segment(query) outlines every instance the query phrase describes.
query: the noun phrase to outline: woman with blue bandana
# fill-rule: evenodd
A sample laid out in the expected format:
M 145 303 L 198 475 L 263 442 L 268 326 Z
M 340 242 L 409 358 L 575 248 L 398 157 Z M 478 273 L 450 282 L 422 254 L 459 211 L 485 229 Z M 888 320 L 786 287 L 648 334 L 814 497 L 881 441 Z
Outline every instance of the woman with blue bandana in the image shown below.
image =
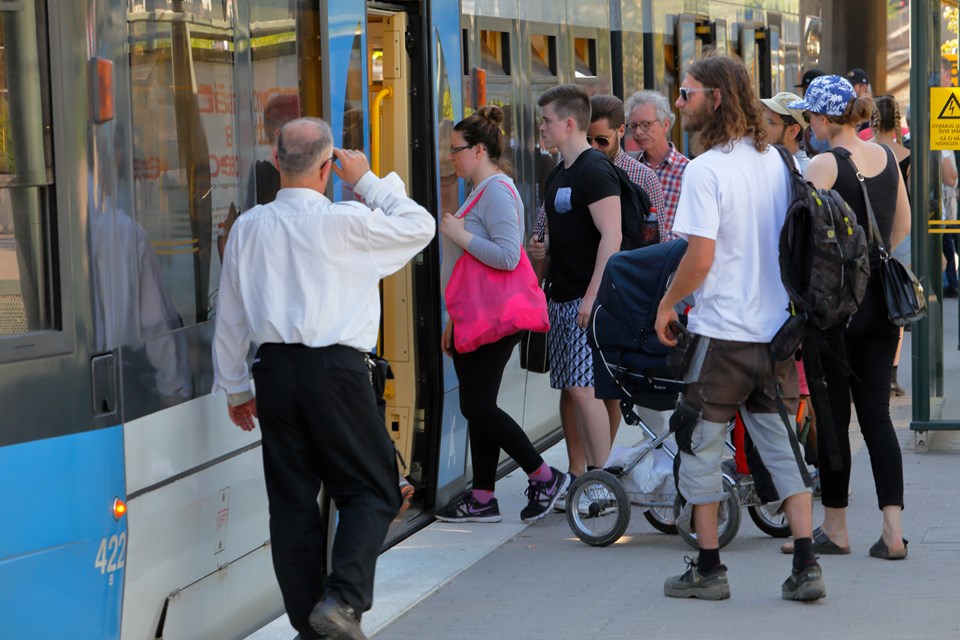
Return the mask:
M 879 505 L 883 515 L 882 535 L 869 550 L 870 556 L 887 559 L 905 559 L 907 542 L 902 536 L 903 482 L 902 457 L 889 412 L 891 374 L 900 330 L 888 320 L 879 274 L 879 250 L 871 248 L 871 275 L 862 305 L 847 328 L 826 336 L 830 348 L 822 353 L 831 408 L 844 466 L 838 470 L 821 465 L 822 502 L 825 514 L 823 525 L 814 531 L 814 550 L 821 554 L 850 554 L 850 543 L 846 517 L 851 461 L 848 432 L 851 415 L 851 395 L 871 462 Z M 810 114 L 810 127 L 818 139 L 829 141 L 830 150 L 811 159 L 806 177 L 818 188 L 836 189 L 856 213 L 859 225 L 868 230 L 869 220 L 858 175 L 863 177 L 884 245 L 892 250 L 906 237 L 910 228 L 910 212 L 906 188 L 893 153 L 886 147 L 859 139 L 856 127 L 871 117 L 872 99 L 867 96 L 858 97 L 849 81 L 832 74 L 813 79 L 802 101 L 791 103 L 788 108 L 803 109 Z M 825 450 L 824 435 L 819 433 L 818 449 Z

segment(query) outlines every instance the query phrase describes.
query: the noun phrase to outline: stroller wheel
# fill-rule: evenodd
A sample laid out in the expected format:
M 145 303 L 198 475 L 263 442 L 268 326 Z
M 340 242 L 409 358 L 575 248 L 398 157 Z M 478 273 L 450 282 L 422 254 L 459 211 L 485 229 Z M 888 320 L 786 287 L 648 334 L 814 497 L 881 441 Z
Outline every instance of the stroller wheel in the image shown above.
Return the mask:
M 607 546 L 618 540 L 627 529 L 631 515 L 630 500 L 624 488 L 615 476 L 605 470 L 593 470 L 579 476 L 568 491 L 566 516 L 569 526 L 579 539 L 592 546 Z

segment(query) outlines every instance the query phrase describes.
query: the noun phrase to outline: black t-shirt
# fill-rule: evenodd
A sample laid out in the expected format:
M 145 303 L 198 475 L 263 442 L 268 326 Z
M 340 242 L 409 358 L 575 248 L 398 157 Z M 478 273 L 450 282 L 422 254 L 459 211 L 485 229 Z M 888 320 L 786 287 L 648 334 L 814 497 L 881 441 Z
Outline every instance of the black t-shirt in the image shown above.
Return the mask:
M 610 196 L 620 196 L 620 183 L 615 168 L 603 153 L 594 149 L 588 149 L 581 153 L 569 169 L 561 165 L 546 189 L 545 201 L 550 239 L 550 298 L 558 302 L 564 302 L 584 297 L 593 274 L 601 235 L 593 222 L 588 206 Z

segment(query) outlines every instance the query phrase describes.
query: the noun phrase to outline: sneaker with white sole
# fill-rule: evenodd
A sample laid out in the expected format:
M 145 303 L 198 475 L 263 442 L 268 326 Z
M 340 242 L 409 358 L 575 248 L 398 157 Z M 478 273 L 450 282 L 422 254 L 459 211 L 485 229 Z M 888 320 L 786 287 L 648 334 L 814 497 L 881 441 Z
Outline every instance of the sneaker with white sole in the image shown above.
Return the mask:
M 502 516 L 499 510 L 497 499 L 493 498 L 489 503 L 484 504 L 475 499 L 471 493 L 467 492 L 458 500 L 436 511 L 436 519 L 445 522 L 468 522 L 493 523 L 502 521 Z
M 529 503 L 521 512 L 521 520 L 525 522 L 534 522 L 543 519 L 557 503 L 560 497 L 565 491 L 569 485 L 569 476 L 551 466 L 552 476 L 550 480 L 543 482 L 531 480 L 525 493 Z

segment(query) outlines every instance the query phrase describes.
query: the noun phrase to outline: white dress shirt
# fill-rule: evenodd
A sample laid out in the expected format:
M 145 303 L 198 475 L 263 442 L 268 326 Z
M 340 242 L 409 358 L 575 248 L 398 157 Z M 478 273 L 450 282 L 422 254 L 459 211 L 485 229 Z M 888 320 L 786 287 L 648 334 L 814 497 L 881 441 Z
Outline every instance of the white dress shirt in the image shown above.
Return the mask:
M 369 352 L 376 344 L 381 314 L 378 281 L 400 269 L 429 243 L 436 231 L 436 220 L 421 206 L 407 196 L 403 182 L 394 172 L 380 180 L 370 171 L 355 186 L 354 191 L 366 200 L 368 206 L 359 202 L 331 203 L 324 195 L 308 188 L 281 188 L 274 202 L 253 208 L 239 217 L 231 230 L 224 255 L 213 345 L 214 378 L 213 393 L 222 389 L 231 395 L 249 395 L 250 383 L 246 358 L 251 344 L 282 343 L 321 347 L 340 344 Z

